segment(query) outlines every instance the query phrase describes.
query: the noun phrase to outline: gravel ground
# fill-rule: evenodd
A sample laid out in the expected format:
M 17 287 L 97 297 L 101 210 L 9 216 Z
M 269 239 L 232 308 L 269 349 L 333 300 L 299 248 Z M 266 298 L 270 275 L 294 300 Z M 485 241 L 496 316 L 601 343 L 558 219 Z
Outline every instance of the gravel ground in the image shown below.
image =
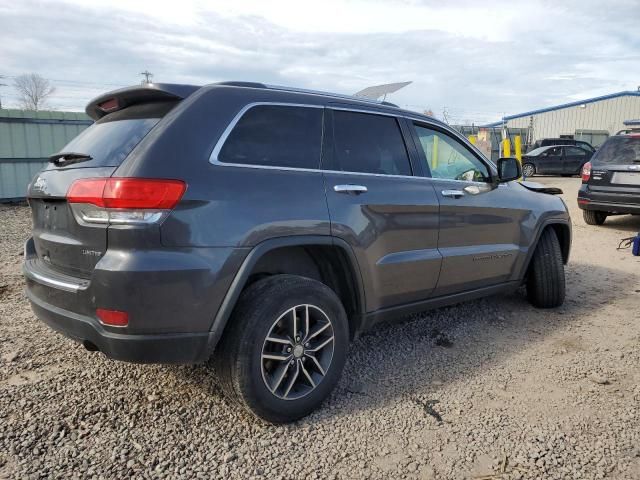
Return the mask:
M 207 367 L 140 366 L 109 361 L 100 353 L 90 353 L 38 323 L 24 296 L 20 271 L 22 243 L 29 235 L 29 215 L 26 207 L 0 207 L 0 478 L 327 478 L 514 479 L 597 478 L 640 479 L 640 260 L 616 249 L 619 239 L 640 230 L 640 217 L 610 218 L 603 227 L 586 227 L 574 201 L 579 179 L 544 178 L 543 182 L 563 187 L 573 213 L 574 245 L 567 272 L 568 296 L 564 307 L 551 311 L 536 310 L 527 303 L 522 293 L 473 302 L 422 314 L 367 334 L 352 345 L 346 371 L 337 389 L 319 412 L 291 426 L 272 426 L 261 423 L 228 403 L 222 396 Z

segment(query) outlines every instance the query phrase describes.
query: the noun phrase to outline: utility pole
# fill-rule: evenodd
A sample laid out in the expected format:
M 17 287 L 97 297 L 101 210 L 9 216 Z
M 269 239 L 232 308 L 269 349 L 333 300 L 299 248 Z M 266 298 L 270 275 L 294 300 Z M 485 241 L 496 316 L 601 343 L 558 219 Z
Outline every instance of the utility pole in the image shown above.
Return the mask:
M 443 107 L 443 111 L 442 113 L 443 119 L 445 123 L 449 124 L 448 114 L 447 109 L 446 107 Z
M 150 80 L 153 76 L 153 74 L 147 70 L 144 71 L 139 74 L 145 76 L 145 80 L 142 81 L 143 84 L 147 84 L 152 83 Z

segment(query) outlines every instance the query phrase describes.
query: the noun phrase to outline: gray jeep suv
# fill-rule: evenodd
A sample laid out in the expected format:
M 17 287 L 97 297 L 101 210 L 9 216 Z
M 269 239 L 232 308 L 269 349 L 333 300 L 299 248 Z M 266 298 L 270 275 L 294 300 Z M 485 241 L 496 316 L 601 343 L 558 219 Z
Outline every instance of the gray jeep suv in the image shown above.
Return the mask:
M 275 423 L 296 420 L 317 408 L 339 380 L 351 338 L 382 321 L 439 306 L 514 290 L 525 284 L 529 300 L 539 308 L 556 307 L 564 301 L 564 270 L 571 244 L 570 219 L 563 201 L 541 185 L 513 181 L 521 175 L 515 159 L 500 159 L 496 166 L 456 132 L 440 121 L 386 104 L 336 95 L 242 82 L 229 82 L 204 86 L 153 84 L 112 91 L 92 101 L 85 110 L 96 122 L 68 144 L 30 184 L 28 195 L 33 217 L 33 236 L 26 242 L 24 270 L 28 297 L 37 316 L 52 328 L 113 359 L 135 362 L 194 363 L 210 360 L 227 395 L 259 417 Z

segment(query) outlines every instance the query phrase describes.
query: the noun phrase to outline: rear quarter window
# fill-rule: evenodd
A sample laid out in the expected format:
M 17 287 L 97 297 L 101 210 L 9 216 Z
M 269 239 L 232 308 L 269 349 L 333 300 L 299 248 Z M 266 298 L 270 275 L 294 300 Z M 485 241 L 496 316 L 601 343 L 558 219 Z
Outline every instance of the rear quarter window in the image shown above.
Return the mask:
M 247 110 L 233 128 L 223 144 L 217 156 L 217 160 L 222 163 L 275 167 L 317 169 L 320 163 L 322 136 L 323 108 L 281 105 L 257 105 Z

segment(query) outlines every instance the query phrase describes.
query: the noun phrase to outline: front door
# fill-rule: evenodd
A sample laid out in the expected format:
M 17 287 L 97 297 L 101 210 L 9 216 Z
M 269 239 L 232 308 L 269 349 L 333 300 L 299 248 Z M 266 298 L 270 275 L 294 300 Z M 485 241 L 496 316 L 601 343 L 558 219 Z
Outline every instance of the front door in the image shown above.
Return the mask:
M 432 183 L 423 177 L 414 176 L 407 146 L 413 148 L 408 132 L 402 118 L 373 112 L 367 113 L 344 110 L 337 108 L 328 110 L 323 158 L 323 166 L 332 235 L 343 239 L 351 245 L 357 258 L 365 287 L 367 312 L 425 299 L 431 295 L 436 286 L 441 264 L 441 256 L 438 250 L 438 200 Z
M 423 159 L 425 171 L 429 172 L 440 204 L 440 228 L 438 248 L 443 258 L 441 273 L 434 295 L 439 296 L 458 293 L 505 282 L 511 278 L 520 250 L 521 235 L 520 230 L 521 221 L 530 213 L 521 202 L 519 192 L 509 184 L 495 186 L 491 185 L 491 176 L 495 174 L 484 159 L 474 152 L 461 140 L 440 126 L 414 122 L 413 129 L 415 142 Z
M 563 154 L 562 147 L 557 147 L 557 146 L 548 149 L 538 157 L 538 173 L 545 174 L 561 174 L 564 172 L 563 167 Z

